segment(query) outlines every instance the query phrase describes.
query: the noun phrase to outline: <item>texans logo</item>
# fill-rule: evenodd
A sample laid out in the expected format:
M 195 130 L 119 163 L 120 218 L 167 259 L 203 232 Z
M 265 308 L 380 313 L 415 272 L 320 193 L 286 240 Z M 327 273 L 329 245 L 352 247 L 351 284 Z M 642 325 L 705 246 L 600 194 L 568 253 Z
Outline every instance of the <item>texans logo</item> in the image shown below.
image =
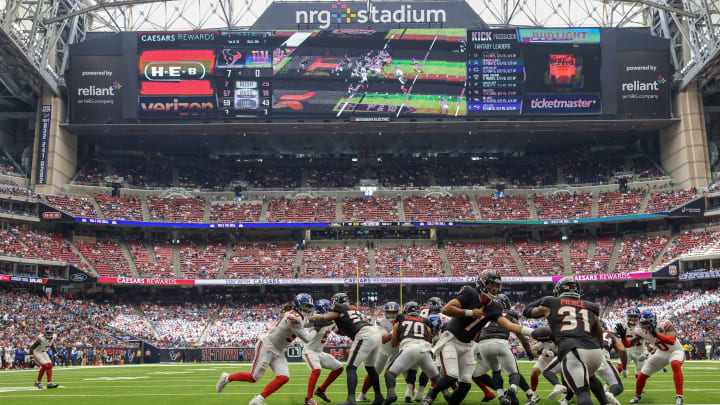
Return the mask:
M 170 350 L 169 355 L 172 361 L 174 361 L 178 359 L 181 355 L 181 353 L 179 352 L 171 351 Z

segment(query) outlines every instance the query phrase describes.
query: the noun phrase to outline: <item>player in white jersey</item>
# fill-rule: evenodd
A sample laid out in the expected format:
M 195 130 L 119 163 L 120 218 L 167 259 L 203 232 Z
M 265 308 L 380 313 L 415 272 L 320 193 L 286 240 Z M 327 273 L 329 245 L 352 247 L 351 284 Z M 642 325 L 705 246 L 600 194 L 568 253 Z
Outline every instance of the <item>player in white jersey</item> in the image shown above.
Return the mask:
M 605 396 L 612 405 L 620 405 L 620 402 L 615 398 L 624 391 L 623 383 L 617 370 L 610 361 L 612 351 L 616 352 L 620 359 L 620 363 L 624 370 L 627 368 L 627 354 L 624 345 L 616 335 L 616 334 L 606 328 L 604 320 L 602 324 L 604 330 L 603 335 L 602 350 L 604 358 L 603 363 L 597 371 L 597 376 L 603 380 L 607 384 L 608 388 Z
M 374 362 L 374 367 L 378 374 L 381 374 L 390 359 L 397 353 L 397 349 L 392 346 L 390 341 L 392 334 L 394 321 L 399 312 L 400 308 L 398 302 L 390 301 L 384 305 L 384 318 L 378 318 L 376 321 L 376 327 L 382 337 L 380 348 Z M 356 401 L 366 401 L 366 395 L 371 387 L 369 375 L 366 375 L 361 391 L 357 396 Z
M 635 365 L 635 375 L 636 379 L 642 369 L 645 362 L 649 355 L 646 349 L 643 339 L 637 339 L 635 343 L 631 343 L 637 336 L 635 332 L 638 326 L 638 322 L 640 315 L 640 310 L 634 306 L 627 309 L 626 314 L 626 319 L 625 323 L 621 325 L 626 332 L 626 337 L 620 337 L 623 344 L 625 346 L 628 358 L 628 364 L 631 360 Z M 628 377 L 628 372 L 627 367 L 623 367 L 621 363 L 618 363 L 617 370 L 623 373 L 623 377 Z
M 343 371 L 343 366 L 341 362 L 331 355 L 322 351 L 327 338 L 331 333 L 337 331 L 335 323 L 331 321 L 326 323 L 316 323 L 314 327 L 317 332 L 310 342 L 304 344 L 303 351 L 303 356 L 311 372 L 309 381 L 307 394 L 305 400 L 305 405 L 314 405 L 318 403 L 313 400 L 313 394 L 321 398 L 326 402 L 331 402 L 326 393 L 328 387 Z M 321 314 L 328 313 L 331 304 L 329 300 L 325 299 L 319 299 L 315 304 L 315 312 Z M 330 374 L 319 388 L 315 389 L 319 377 L 323 368 L 331 370 Z
M 44 333 L 38 337 L 36 341 L 30 347 L 29 352 L 33 355 L 35 363 L 40 367 L 39 374 L 34 386 L 42 390 L 42 386 L 41 382 L 44 374 L 47 374 L 47 388 L 57 388 L 58 384 L 52 382 L 52 363 L 48 354 L 47 353 L 48 348 L 51 348 L 55 353 L 56 351 L 54 345 L 57 338 L 54 326 L 49 325 L 44 328 Z
M 655 346 L 656 350 L 647 360 L 639 374 L 636 383 L 636 395 L 629 403 L 639 403 L 647 380 L 652 375 L 670 363 L 672 369 L 676 395 L 675 405 L 683 405 L 683 375 L 681 367 L 685 359 L 685 356 L 682 345 L 677 337 L 675 329 L 671 322 L 666 320 L 659 323 L 651 310 L 647 309 L 642 312 L 635 338 L 630 342 L 633 343 L 642 339 Z
M 539 377 L 555 356 L 557 352 L 557 345 L 549 327 L 538 324 L 534 327 L 535 331 L 536 341 L 531 347 L 531 349 L 537 351 L 538 357 L 533 367 L 531 375 L 531 390 L 536 393 L 539 382 Z
M 265 399 L 289 381 L 289 373 L 287 360 L 284 353 L 286 348 L 298 337 L 305 343 L 311 342 L 317 332 L 315 330 L 309 331 L 303 327 L 307 316 L 314 307 L 312 298 L 309 294 L 301 293 L 295 297 L 292 304 L 285 307 L 284 313 L 274 328 L 260 338 L 255 347 L 255 354 L 252 367 L 250 372 L 240 372 L 232 374 L 222 373 L 215 389 L 219 394 L 230 381 L 242 381 L 254 383 L 261 379 L 269 365 L 276 376 L 260 394 L 256 396 L 250 401 L 249 405 L 263 405 Z

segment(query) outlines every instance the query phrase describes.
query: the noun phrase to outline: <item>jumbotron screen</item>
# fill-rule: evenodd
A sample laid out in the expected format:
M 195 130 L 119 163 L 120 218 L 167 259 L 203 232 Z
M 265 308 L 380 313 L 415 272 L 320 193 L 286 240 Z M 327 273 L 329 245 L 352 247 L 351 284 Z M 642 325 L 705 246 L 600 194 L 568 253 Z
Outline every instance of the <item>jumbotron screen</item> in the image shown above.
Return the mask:
M 669 118 L 672 74 L 666 44 L 660 39 L 632 31 L 591 28 L 511 28 L 476 30 L 439 28 L 399 29 L 383 32 L 370 29 L 158 32 L 137 32 L 135 37 L 119 34 L 73 45 L 68 80 L 71 123 L 151 122 L 193 120 L 234 122 L 246 119 L 294 120 L 309 119 L 351 121 L 425 118 L 432 119 L 481 119 L 487 117 L 598 115 L 608 118 Z
M 174 33 L 139 33 L 139 89 L 138 110 L 140 119 L 277 117 L 334 117 L 379 116 L 392 117 L 430 115 L 463 116 L 467 113 L 464 96 L 466 76 L 466 29 L 399 29 L 388 32 L 340 29 L 335 31 L 213 32 L 204 33 L 195 40 L 168 42 Z

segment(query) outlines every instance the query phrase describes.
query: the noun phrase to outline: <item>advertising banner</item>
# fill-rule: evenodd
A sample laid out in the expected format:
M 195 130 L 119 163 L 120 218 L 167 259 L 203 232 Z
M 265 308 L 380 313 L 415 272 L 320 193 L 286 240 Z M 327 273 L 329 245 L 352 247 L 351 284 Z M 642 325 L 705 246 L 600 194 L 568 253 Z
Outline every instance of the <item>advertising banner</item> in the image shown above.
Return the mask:
M 577 280 L 582 282 L 603 281 L 623 280 L 634 279 L 648 279 L 653 277 L 653 273 L 647 272 L 640 272 L 636 273 L 621 273 L 605 274 L 583 275 L 573 275 Z M 552 276 L 552 282 L 557 282 L 565 276 Z
M 678 260 L 674 260 L 661 268 L 653 272 L 653 278 L 674 278 L 678 277 L 679 270 L 678 267 Z
M 705 208 L 705 198 L 699 198 L 686 204 L 669 212 L 668 216 L 675 217 L 683 217 L 700 216 L 704 214 Z
M 38 205 L 39 211 L 39 215 L 40 219 L 44 222 L 54 222 L 71 223 L 75 222 L 75 218 L 69 215 L 62 212 L 55 208 L 44 203 L 40 202 Z
M 47 175 L 48 155 L 50 132 L 50 128 L 52 105 L 42 105 L 41 112 L 39 132 L 37 152 L 36 180 L 36 184 L 47 184 Z
M 71 78 L 69 91 L 71 115 L 71 122 L 105 122 L 122 120 L 122 93 L 129 90 L 124 88 L 125 79 L 124 74 L 124 56 L 78 56 L 71 56 L 71 66 L 70 71 Z
M 80 270 L 74 266 L 69 266 L 69 272 L 68 276 L 70 281 L 74 283 L 89 283 L 98 282 L 97 278 L 92 276 L 85 272 Z
M 525 103 L 523 112 L 526 114 L 601 114 L 601 100 L 599 94 L 555 94 L 530 94 L 525 96 Z
M 715 279 L 720 278 L 720 271 L 713 271 L 711 272 L 707 272 L 685 273 L 680 275 L 679 278 L 680 281 L 698 280 L 705 279 Z
M 588 43 L 600 44 L 600 29 L 596 28 L 520 28 L 519 33 L 520 41 L 524 43 L 571 43 L 575 44 Z
M 653 51 L 622 51 L 617 53 L 617 79 L 618 111 L 619 115 L 638 115 L 669 118 L 670 113 L 671 77 L 668 50 L 655 50 Z

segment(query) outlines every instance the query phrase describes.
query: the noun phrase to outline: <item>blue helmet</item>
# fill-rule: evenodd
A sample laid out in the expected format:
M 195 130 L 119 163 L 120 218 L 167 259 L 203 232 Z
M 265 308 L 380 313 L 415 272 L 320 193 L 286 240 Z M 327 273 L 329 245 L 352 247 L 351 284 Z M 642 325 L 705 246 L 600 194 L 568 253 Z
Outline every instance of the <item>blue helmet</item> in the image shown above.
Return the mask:
M 390 301 L 385 304 L 384 309 L 385 315 L 386 313 L 386 318 L 390 319 L 387 315 L 388 312 L 395 312 L 396 314 L 400 311 L 400 307 L 398 303 L 393 301 Z
M 632 306 L 626 310 L 626 318 L 628 321 L 637 322 L 641 314 L 641 312 L 636 306 Z
M 442 318 L 438 315 L 429 315 L 428 319 L 431 325 L 431 329 L 434 334 L 440 333 L 439 332 L 442 326 Z
M 314 307 L 314 303 L 312 298 L 309 294 L 304 293 L 297 294 L 293 300 L 294 309 L 303 314 L 309 314 Z
M 330 308 L 331 304 L 329 300 L 325 299 L 321 299 L 314 303 L 316 313 L 320 314 L 324 314 L 328 312 Z
M 55 327 L 52 325 L 46 325 L 44 328 L 44 333 L 45 337 L 50 338 L 55 334 Z
M 640 323 L 646 326 L 655 327 L 656 325 L 656 317 L 654 313 L 650 309 L 646 309 L 642 311 L 640 318 Z

